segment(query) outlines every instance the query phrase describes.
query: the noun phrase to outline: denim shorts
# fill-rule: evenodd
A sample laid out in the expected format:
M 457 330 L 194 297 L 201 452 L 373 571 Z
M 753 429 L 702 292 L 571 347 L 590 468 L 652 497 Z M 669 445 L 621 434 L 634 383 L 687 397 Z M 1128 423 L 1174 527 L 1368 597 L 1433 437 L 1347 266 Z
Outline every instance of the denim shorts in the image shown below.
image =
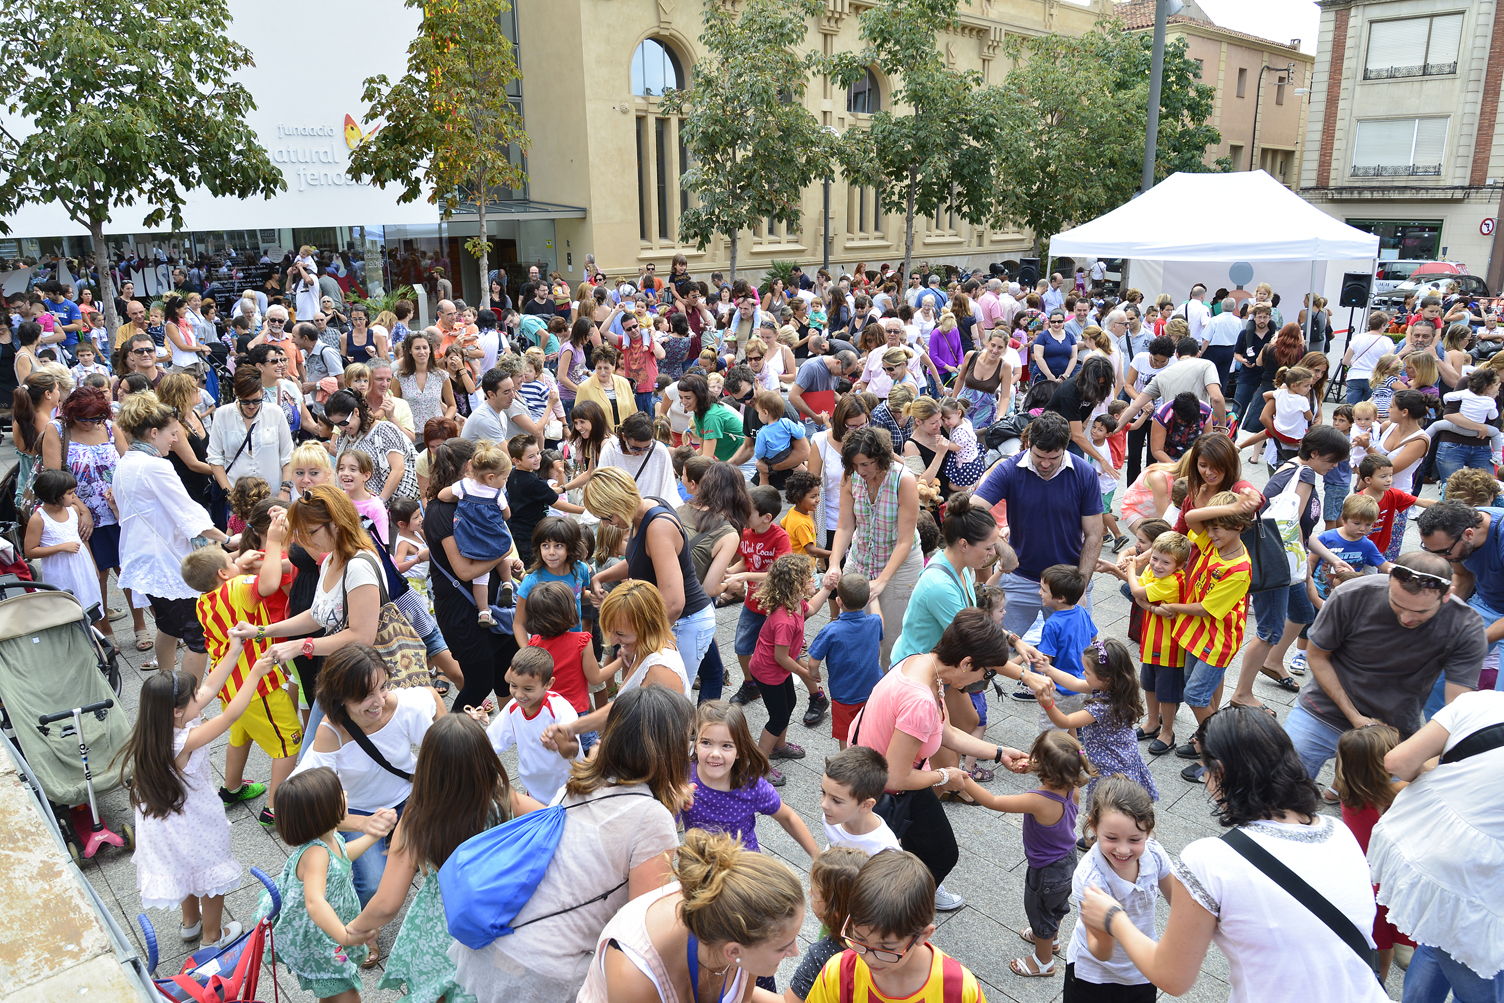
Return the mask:
M 1209 665 L 1187 652 L 1184 665 L 1185 681 L 1183 692 L 1184 703 L 1194 707 L 1204 708 L 1210 705 L 1211 699 L 1226 672 L 1226 666 L 1218 667 Z
M 1277 589 L 1253 594 L 1251 598 L 1257 625 L 1257 637 L 1272 644 L 1277 643 L 1282 635 L 1287 620 L 1302 625 L 1313 623 L 1316 617 L 1316 611 L 1310 600 L 1304 579 L 1284 589 Z
M 734 645 L 735 654 L 742 657 L 750 657 L 755 651 L 761 629 L 767 618 L 765 614 L 756 613 L 750 607 L 742 605 L 737 624 Z

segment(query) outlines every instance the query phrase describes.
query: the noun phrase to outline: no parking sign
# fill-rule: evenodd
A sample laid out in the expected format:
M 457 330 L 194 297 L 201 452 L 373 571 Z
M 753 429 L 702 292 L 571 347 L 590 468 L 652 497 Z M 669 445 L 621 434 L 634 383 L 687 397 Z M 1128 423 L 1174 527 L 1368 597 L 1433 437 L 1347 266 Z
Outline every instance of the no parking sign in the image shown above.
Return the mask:
M 1480 233 L 1485 236 L 1493 235 L 1497 221 L 1495 218 L 1484 218 L 1480 224 Z

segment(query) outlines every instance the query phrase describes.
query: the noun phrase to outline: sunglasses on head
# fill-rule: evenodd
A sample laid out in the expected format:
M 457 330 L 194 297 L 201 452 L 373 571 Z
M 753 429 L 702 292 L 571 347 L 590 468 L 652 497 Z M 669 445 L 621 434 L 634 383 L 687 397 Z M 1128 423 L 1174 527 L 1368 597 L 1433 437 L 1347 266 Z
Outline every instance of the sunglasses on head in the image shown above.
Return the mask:
M 1416 570 L 1400 565 L 1394 565 L 1390 572 L 1391 577 L 1403 583 L 1411 583 L 1422 589 L 1430 589 L 1443 594 L 1451 590 L 1452 580 L 1436 575 Z

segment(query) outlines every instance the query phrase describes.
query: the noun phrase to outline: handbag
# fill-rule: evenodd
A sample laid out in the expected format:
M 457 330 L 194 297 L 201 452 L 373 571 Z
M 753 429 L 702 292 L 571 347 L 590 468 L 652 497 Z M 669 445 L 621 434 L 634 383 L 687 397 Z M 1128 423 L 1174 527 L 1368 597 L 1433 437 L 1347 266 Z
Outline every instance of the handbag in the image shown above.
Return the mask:
M 1278 526 L 1273 519 L 1261 515 L 1241 535 L 1241 540 L 1249 556 L 1251 568 L 1249 594 L 1257 593 L 1290 587 L 1291 582 L 1288 563 Z
M 503 607 L 493 604 L 489 606 L 493 619 L 491 632 L 503 635 L 510 635 L 514 633 L 516 607 Z M 468 597 L 478 610 L 473 591 L 465 584 L 460 582 L 451 572 L 436 561 L 430 561 L 430 568 L 437 568 L 462 596 Z
M 365 557 L 373 563 L 377 572 L 381 598 L 377 632 L 371 646 L 377 650 L 387 668 L 391 685 L 397 688 L 407 688 L 432 685 L 432 677 L 428 670 L 426 645 L 400 610 L 388 597 L 384 571 L 378 558 L 363 550 L 356 557 Z M 347 581 L 349 566 L 347 561 L 342 578 L 344 622 L 340 629 L 348 628 L 348 588 Z
M 873 812 L 887 824 L 897 839 L 901 840 L 910 826 L 913 800 L 916 791 L 901 791 L 896 793 L 884 792 L 873 807 Z M 862 711 L 858 712 L 855 730 L 850 744 L 855 745 L 859 744 L 860 732 L 865 711 L 865 705 Z

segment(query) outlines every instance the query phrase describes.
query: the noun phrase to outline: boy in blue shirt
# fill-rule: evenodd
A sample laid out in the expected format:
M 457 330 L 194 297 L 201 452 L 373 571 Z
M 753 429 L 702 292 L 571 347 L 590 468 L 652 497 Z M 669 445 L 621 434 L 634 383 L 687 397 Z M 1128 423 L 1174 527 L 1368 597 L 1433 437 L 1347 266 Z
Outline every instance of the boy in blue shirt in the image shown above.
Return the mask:
M 836 597 L 842 612 L 822 629 L 808 649 L 808 666 L 817 671 L 822 659 L 828 664 L 830 706 L 832 717 L 832 734 L 845 750 L 850 726 L 882 675 L 879 658 L 883 630 L 881 616 L 869 611 L 870 585 L 864 575 L 844 573 L 839 580 Z
M 1085 648 L 1095 640 L 1098 632 L 1089 611 L 1076 605 L 1086 591 L 1087 579 L 1074 565 L 1056 564 L 1045 569 L 1041 574 L 1040 595 L 1043 608 L 1051 612 L 1044 624 L 1038 649 L 1050 658 L 1055 668 L 1084 679 L 1083 654 Z M 1055 705 L 1068 715 L 1083 708 L 1087 694 L 1067 690 L 1057 685 Z M 1043 732 L 1056 729 L 1049 716 L 1041 707 L 1039 714 L 1039 730 Z
M 763 424 L 757 432 L 754 454 L 759 475 L 758 485 L 770 485 L 771 471 L 772 466 L 787 459 L 792 451 L 794 438 L 805 438 L 806 431 L 802 422 L 796 422 L 785 416 L 784 398 L 777 390 L 764 390 L 755 395 L 753 403 Z
M 1379 504 L 1375 499 L 1364 493 L 1350 495 L 1344 500 L 1341 513 L 1342 523 L 1338 528 L 1321 533 L 1318 538 L 1336 557 L 1350 565 L 1357 573 L 1366 574 L 1365 568 L 1369 567 L 1386 574 L 1392 566 L 1368 536 L 1379 517 Z M 1318 587 L 1324 598 L 1327 590 L 1319 588 L 1322 583 L 1318 581 Z M 1322 567 L 1322 579 L 1326 578 L 1327 569 Z

